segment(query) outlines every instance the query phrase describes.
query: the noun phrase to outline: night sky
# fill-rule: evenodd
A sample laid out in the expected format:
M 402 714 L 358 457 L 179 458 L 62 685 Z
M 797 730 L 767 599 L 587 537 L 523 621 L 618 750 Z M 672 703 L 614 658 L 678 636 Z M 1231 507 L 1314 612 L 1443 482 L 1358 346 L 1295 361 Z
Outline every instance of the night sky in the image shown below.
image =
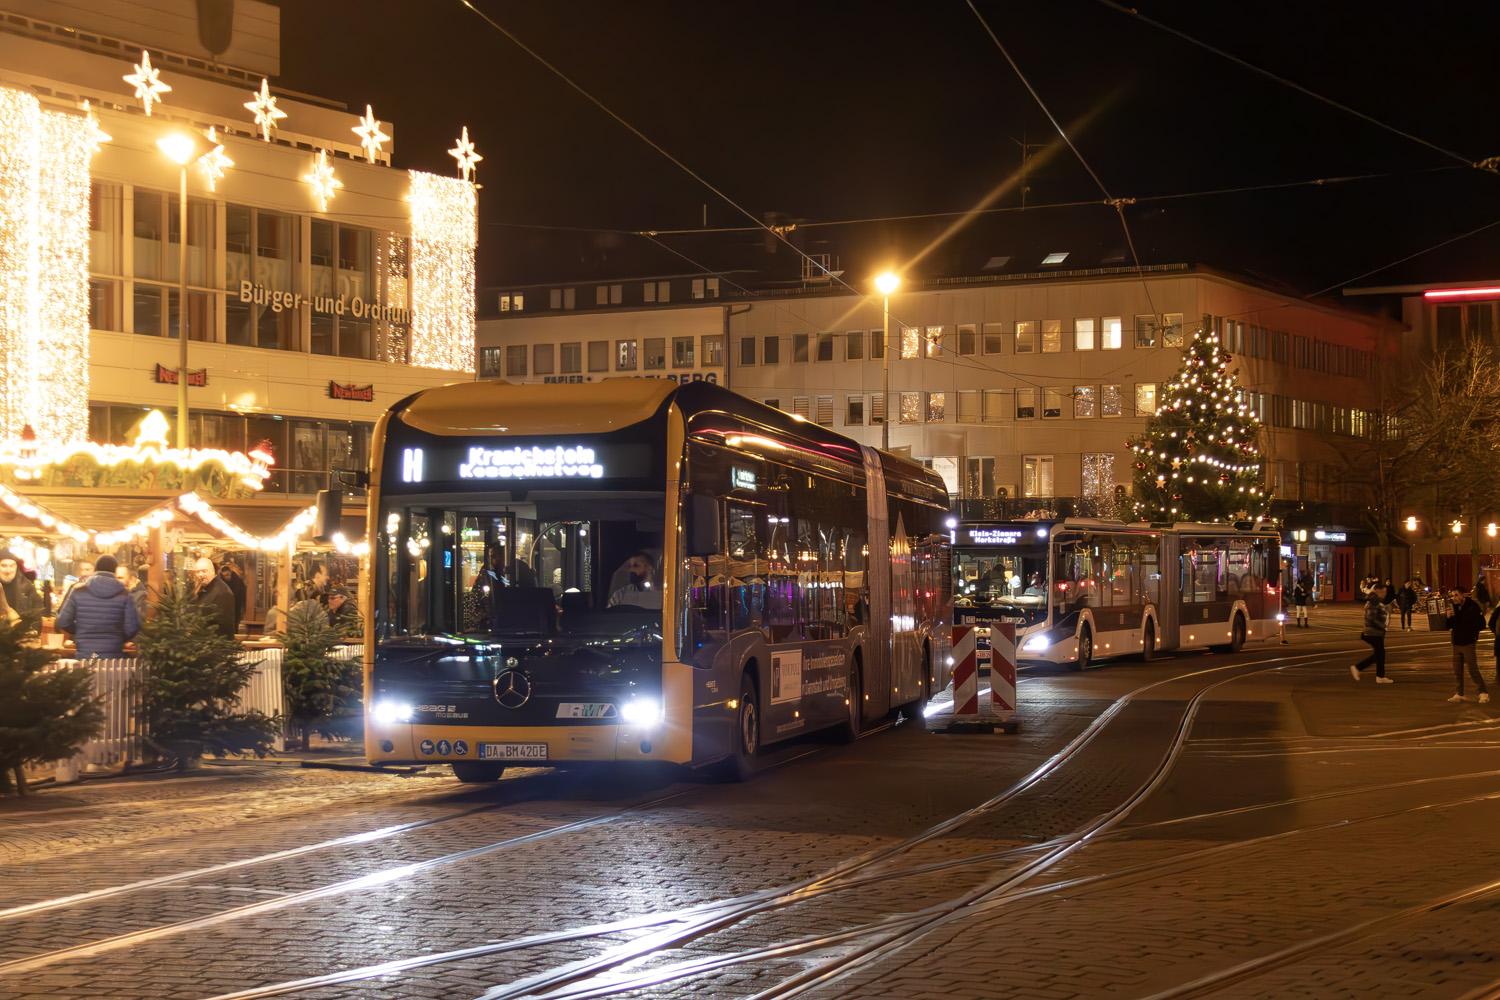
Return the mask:
M 732 3 L 474 0 L 477 8 L 758 219 L 771 212 L 806 224 L 965 211 L 999 191 L 990 208 L 1019 207 L 1020 141 L 1054 143 L 1057 134 L 965 0 L 895 4 L 790 2 Z M 1142 263 L 1203 263 L 1316 293 L 1500 218 L 1500 177 L 1333 108 L 1096 0 L 1053 0 L 1037 6 L 976 0 L 974 4 L 1114 198 L 1139 198 L 1369 174 L 1378 178 L 1288 189 L 1138 202 L 1123 210 Z M 795 255 L 767 256 L 761 233 L 701 233 L 658 237 L 681 258 L 633 231 L 702 228 L 742 226 L 751 220 L 627 130 L 458 0 L 312 0 L 282 5 L 282 87 L 373 109 L 396 127 L 395 165 L 452 173 L 448 150 L 465 124 L 482 155 L 479 283 L 490 286 L 748 267 L 785 274 Z M 1142 14 L 1472 162 L 1500 153 L 1500 11 L 1487 4 L 1140 2 Z M 1041 150 L 1033 161 L 1026 210 L 988 213 L 945 235 L 954 219 L 807 226 L 794 237 L 807 250 L 834 253 L 852 279 L 931 247 L 914 272 L 976 274 L 991 255 L 1015 255 L 1014 271 L 1056 249 L 1089 267 L 1126 248 L 1116 211 L 1102 204 L 1047 209 L 1058 202 L 1103 202 L 1101 190 L 1070 149 Z M 1500 226 L 1352 283 L 1500 278 Z

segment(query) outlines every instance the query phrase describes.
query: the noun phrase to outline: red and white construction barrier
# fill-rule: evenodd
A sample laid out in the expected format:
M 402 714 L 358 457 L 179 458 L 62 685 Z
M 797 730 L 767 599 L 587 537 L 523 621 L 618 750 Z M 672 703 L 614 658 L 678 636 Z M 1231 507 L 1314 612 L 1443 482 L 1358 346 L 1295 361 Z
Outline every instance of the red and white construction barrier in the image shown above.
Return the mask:
M 991 662 L 990 684 L 991 688 L 991 713 L 1007 717 L 1015 712 L 1017 704 L 1016 689 L 1016 651 L 1015 628 L 1014 624 L 994 624 L 990 630 Z
M 972 721 L 978 718 L 979 710 L 976 644 L 976 629 L 972 626 L 954 626 L 953 631 L 952 653 L 953 661 L 953 714 L 955 719 Z

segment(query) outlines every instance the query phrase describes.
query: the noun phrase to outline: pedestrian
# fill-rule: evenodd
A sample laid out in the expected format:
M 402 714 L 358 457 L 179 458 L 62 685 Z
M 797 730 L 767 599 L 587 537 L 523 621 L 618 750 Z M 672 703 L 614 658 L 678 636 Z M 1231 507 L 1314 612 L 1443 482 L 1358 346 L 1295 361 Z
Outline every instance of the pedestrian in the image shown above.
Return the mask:
M 234 619 L 236 623 L 243 620 L 247 602 L 247 589 L 237 563 L 232 559 L 226 558 L 219 569 L 220 577 L 228 587 L 234 598 Z
M 1308 619 L 1308 606 L 1311 600 L 1311 589 L 1304 575 L 1299 575 L 1293 591 L 1293 601 L 1296 609 L 1297 619 L 1297 627 L 1301 628 L 1310 627 Z
M 1385 595 L 1383 602 L 1389 608 L 1395 601 L 1397 597 L 1397 591 L 1391 578 L 1387 578 L 1382 585 L 1385 591 Z
M 118 658 L 124 656 L 124 645 L 139 632 L 141 625 L 135 602 L 115 575 L 117 564 L 115 557 L 106 554 L 97 560 L 92 574 L 74 587 L 59 614 L 56 623 L 58 631 L 72 635 L 79 660 L 91 657 Z
M 0 586 L 3 590 L 7 604 L 11 610 L 23 616 L 35 613 L 42 609 L 42 600 L 36 589 L 25 575 L 20 558 L 7 548 L 0 550 Z
M 1397 596 L 1396 605 L 1400 614 L 1401 628 L 1404 632 L 1412 630 L 1413 611 L 1418 601 L 1418 595 L 1412 579 L 1408 579 L 1400 590 Z
M 1453 611 L 1447 618 L 1452 648 L 1452 659 L 1456 682 L 1456 693 L 1447 700 L 1454 702 L 1464 702 L 1464 671 L 1466 666 L 1479 691 L 1478 702 L 1487 703 L 1489 698 L 1482 675 L 1478 669 L 1476 656 L 1478 635 L 1484 624 L 1484 619 L 1476 603 L 1462 590 L 1454 590 L 1450 595 Z
M 195 563 L 194 575 L 197 588 L 190 600 L 222 635 L 227 638 L 234 638 L 237 624 L 234 618 L 234 598 L 228 587 L 217 575 L 212 560 L 201 556 Z
M 1371 653 L 1358 663 L 1349 667 L 1351 675 L 1356 682 L 1360 680 L 1362 670 L 1373 664 L 1376 670 L 1376 683 L 1389 685 L 1393 680 L 1385 676 L 1385 636 L 1389 612 L 1389 606 L 1386 600 L 1386 585 L 1377 581 L 1371 588 L 1364 609 L 1364 617 L 1361 639 L 1371 646 Z
M 1494 644 L 1495 672 L 1497 687 L 1500 687 L 1500 631 L 1496 631 L 1500 626 L 1500 605 L 1496 605 L 1491 612 L 1488 621 L 1488 626 L 1492 632 L 1496 634 L 1496 640 Z

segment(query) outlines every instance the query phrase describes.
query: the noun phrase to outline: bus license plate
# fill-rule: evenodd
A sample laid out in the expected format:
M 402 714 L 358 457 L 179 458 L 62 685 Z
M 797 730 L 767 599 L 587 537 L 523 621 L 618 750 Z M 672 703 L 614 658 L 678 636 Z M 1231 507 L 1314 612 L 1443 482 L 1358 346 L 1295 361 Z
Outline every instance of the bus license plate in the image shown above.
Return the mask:
M 524 761 L 546 761 L 548 757 L 548 746 L 544 743 L 531 744 L 525 743 L 480 743 L 479 748 L 479 756 L 481 760 Z

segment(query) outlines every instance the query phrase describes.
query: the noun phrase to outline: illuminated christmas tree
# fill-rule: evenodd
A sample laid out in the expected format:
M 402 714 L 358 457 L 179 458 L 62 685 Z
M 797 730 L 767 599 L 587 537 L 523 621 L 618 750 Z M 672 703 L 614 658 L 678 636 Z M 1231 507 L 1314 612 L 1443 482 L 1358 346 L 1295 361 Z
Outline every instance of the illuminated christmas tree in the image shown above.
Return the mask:
M 1148 419 L 1144 435 L 1128 441 L 1135 454 L 1135 495 L 1138 516 L 1155 521 L 1217 521 L 1264 515 L 1270 499 L 1263 489 L 1258 440 L 1260 425 L 1241 397 L 1235 376 L 1229 370 L 1233 357 L 1221 348 L 1218 335 L 1206 332 L 1193 341 L 1174 380 L 1163 387 L 1156 413 Z

